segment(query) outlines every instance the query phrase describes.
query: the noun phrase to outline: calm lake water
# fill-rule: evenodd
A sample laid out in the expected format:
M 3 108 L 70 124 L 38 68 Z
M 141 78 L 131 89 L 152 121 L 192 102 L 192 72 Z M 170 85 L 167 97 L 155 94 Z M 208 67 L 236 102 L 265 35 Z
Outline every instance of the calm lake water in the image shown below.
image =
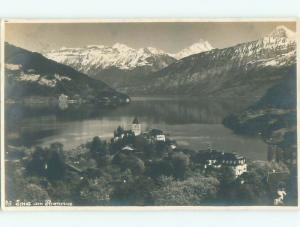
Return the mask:
M 74 148 L 90 140 L 95 136 L 108 140 L 113 136 L 113 132 L 119 125 L 125 128 L 129 128 L 134 117 L 138 117 L 144 131 L 153 128 L 158 128 L 162 130 L 171 138 L 177 141 L 178 145 L 182 147 L 198 150 L 207 148 L 209 144 L 215 149 L 239 153 L 252 160 L 266 160 L 267 146 L 260 138 L 253 138 L 237 135 L 222 125 L 222 119 L 231 112 L 236 112 L 242 110 L 245 106 L 233 100 L 196 100 L 161 98 L 133 98 L 132 102 L 128 105 L 109 109 L 101 107 L 95 108 L 84 106 L 70 106 L 64 110 L 54 107 L 37 106 L 33 107 L 26 107 L 18 105 L 12 105 L 6 108 L 6 133 L 8 144 L 23 145 L 28 146 L 39 145 L 46 146 L 53 142 L 61 142 L 66 149 Z

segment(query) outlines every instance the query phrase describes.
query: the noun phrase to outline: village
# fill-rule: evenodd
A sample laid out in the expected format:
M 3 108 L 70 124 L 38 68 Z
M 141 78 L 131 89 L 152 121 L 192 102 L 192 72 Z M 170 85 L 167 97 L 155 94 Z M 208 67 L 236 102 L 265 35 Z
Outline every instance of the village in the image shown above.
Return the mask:
M 67 107 L 71 104 L 87 104 L 96 103 L 103 106 L 116 106 L 122 104 L 127 104 L 131 101 L 129 97 L 124 95 L 123 96 L 119 95 L 120 96 L 108 94 L 103 94 L 101 98 L 97 98 L 96 102 L 93 96 L 88 96 L 83 99 L 80 95 L 76 94 L 71 97 L 62 93 L 62 94 L 59 95 L 57 99 L 53 99 L 57 102 L 59 108 L 63 110 L 69 108 Z
M 198 189 L 187 194 L 183 191 L 178 191 L 179 194 L 191 199 L 195 196 L 200 200 L 189 200 L 189 202 L 201 203 L 203 199 L 213 202 L 215 197 L 227 197 L 228 201 L 240 203 L 239 199 L 254 201 L 257 193 L 267 193 L 271 196 L 267 199 L 271 205 L 284 205 L 287 196 L 286 185 L 292 177 L 285 166 L 279 162 L 248 161 L 241 155 L 231 152 L 220 151 L 209 146 L 205 149 L 197 150 L 192 150 L 180 147 L 177 143 L 168 133 L 156 128 L 143 129 L 143 125 L 136 116 L 132 122 L 126 126 L 116 128 L 110 141 L 102 139 L 98 136 L 74 149 L 65 151 L 62 144 L 54 143 L 47 147 L 38 147 L 26 148 L 9 146 L 9 150 L 6 154 L 6 164 L 12 166 L 23 166 L 21 175 L 26 177 L 29 173 L 37 178 L 24 178 L 24 182 L 31 181 L 40 187 L 44 194 L 50 193 L 50 198 L 57 198 L 51 194 L 53 189 L 59 190 L 57 182 L 68 181 L 66 191 L 70 193 L 68 202 L 80 204 L 86 202 L 87 198 L 92 198 L 95 204 L 109 205 L 118 200 L 118 204 L 132 194 L 135 189 L 140 194 L 144 189 L 154 201 L 150 202 L 145 201 L 140 203 L 147 204 L 159 203 L 164 197 L 155 191 L 168 190 L 161 193 L 169 193 L 173 196 L 173 192 L 166 189 L 172 184 L 181 184 L 188 190 L 192 190 L 194 183 Z M 79 201 L 73 201 L 73 190 L 81 194 Z M 214 197 L 207 192 L 200 195 L 198 190 L 213 190 Z M 144 195 L 136 196 L 140 199 L 145 199 Z M 146 182 L 136 187 L 139 181 Z M 260 192 L 260 186 L 264 191 Z
M 236 178 L 237 177 L 248 171 L 247 170 L 247 164 L 246 160 L 243 156 L 233 153 L 218 151 L 208 146 L 208 149 L 199 151 L 201 162 L 205 169 L 211 168 L 218 169 L 225 166 L 231 168 Z M 178 148 L 175 141 L 170 140 L 167 136 L 162 130 L 158 129 L 151 129 L 145 132 L 142 131 L 142 127 L 137 117 L 135 117 L 130 127 L 126 130 L 120 127 L 115 131 L 114 135 L 113 142 L 117 142 L 123 140 L 123 138 L 133 133 L 135 137 L 139 137 L 144 139 L 150 144 L 154 144 L 164 146 L 166 146 L 170 152 L 178 150 Z M 134 145 L 131 143 L 125 143 L 121 148 L 121 152 L 127 153 L 131 152 L 137 154 L 138 152 Z

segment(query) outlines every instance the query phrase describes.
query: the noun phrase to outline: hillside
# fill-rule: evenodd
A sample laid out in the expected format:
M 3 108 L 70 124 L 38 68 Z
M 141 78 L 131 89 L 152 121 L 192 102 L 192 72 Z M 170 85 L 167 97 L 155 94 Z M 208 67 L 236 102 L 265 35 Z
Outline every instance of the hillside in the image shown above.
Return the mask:
M 286 78 L 279 83 L 268 89 L 265 95 L 261 99 L 241 113 L 228 115 L 224 120 L 224 125 L 234 130 L 236 133 L 255 136 L 261 136 L 267 143 L 279 146 L 284 152 L 280 160 L 290 164 L 295 162 L 297 149 L 296 138 L 297 119 L 296 106 L 296 99 L 297 95 L 296 88 L 296 75 L 295 72 L 286 76 Z
M 113 89 L 101 81 L 92 79 L 68 66 L 56 62 L 48 59 L 38 53 L 31 52 L 27 50 L 5 43 L 5 62 L 6 84 L 6 95 L 7 99 L 18 100 L 27 97 L 40 97 L 57 98 L 62 94 L 69 96 L 71 98 L 78 97 L 85 100 L 94 102 L 102 98 L 107 97 L 107 98 L 118 97 L 120 101 L 124 101 L 127 96 L 117 92 Z
M 280 26 L 267 36 L 255 41 L 239 44 L 232 47 L 221 49 L 216 49 L 184 58 L 153 74 L 136 81 L 129 86 L 123 88 L 126 92 L 134 94 L 179 95 L 188 95 L 197 96 L 201 95 L 210 96 L 228 97 L 239 96 L 251 97 L 255 100 L 259 99 L 265 92 L 269 88 L 283 79 L 287 75 L 293 72 L 293 65 L 296 61 L 296 43 L 293 34 L 293 32 L 284 27 Z

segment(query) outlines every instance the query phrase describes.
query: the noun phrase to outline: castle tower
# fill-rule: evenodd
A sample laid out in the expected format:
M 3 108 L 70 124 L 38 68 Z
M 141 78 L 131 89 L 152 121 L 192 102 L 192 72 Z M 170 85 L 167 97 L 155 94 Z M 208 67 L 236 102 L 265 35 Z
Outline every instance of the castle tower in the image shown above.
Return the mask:
M 141 125 L 138 120 L 137 117 L 135 117 L 132 123 L 131 131 L 132 130 L 134 132 L 135 136 L 137 136 L 141 134 Z

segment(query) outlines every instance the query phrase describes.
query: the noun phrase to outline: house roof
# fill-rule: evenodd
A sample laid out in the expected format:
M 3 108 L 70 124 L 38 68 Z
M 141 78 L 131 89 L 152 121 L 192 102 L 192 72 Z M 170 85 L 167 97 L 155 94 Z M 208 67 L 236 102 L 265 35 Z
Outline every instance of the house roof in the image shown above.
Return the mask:
M 125 146 L 121 149 L 124 151 L 125 150 L 130 151 L 134 151 L 135 149 L 130 146 L 126 145 L 128 146 Z
M 154 136 L 159 135 L 163 135 L 163 131 L 158 129 L 151 129 L 149 132 L 149 134 Z
M 235 161 L 244 160 L 246 159 L 242 156 L 234 153 L 228 153 L 222 152 L 215 150 L 210 150 L 212 151 L 208 151 L 204 152 L 202 158 L 203 156 L 204 160 L 215 160 L 219 162 L 226 161 Z
M 135 117 L 132 123 L 135 124 L 139 124 L 138 118 L 136 117 Z

